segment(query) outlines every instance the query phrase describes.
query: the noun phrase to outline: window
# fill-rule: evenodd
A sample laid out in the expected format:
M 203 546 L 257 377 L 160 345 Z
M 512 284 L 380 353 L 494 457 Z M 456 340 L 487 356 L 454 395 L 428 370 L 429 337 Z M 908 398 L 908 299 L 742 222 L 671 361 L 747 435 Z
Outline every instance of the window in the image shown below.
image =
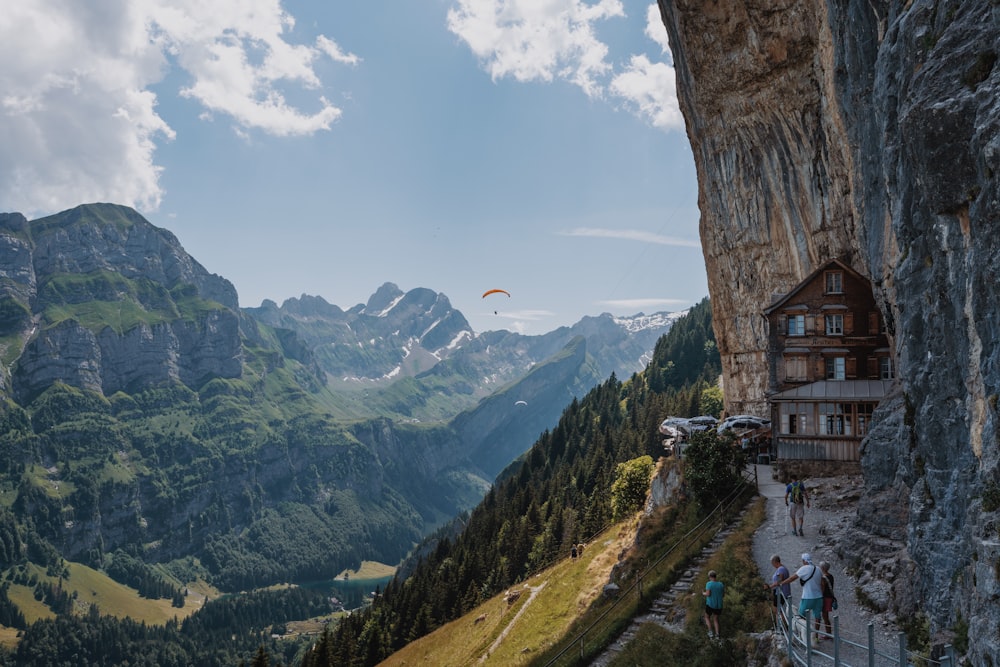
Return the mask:
M 829 314 L 825 316 L 825 329 L 826 335 L 843 335 L 844 329 L 844 314 Z
M 805 315 L 790 315 L 787 320 L 788 334 L 790 336 L 805 336 Z
M 829 271 L 825 273 L 825 293 L 843 293 L 843 273 L 840 271 Z
M 862 403 L 857 405 L 858 418 L 858 435 L 863 436 L 870 430 L 872 423 L 872 416 L 875 406 L 873 403 Z
M 851 419 L 852 407 L 850 404 L 830 403 L 822 403 L 819 405 L 820 419 L 820 434 L 825 435 L 851 435 Z
M 795 355 L 784 357 L 785 369 L 785 377 L 786 381 L 804 381 L 808 379 L 807 372 L 808 368 L 807 357 L 803 355 Z
M 894 373 L 892 361 L 890 357 L 886 356 L 884 357 L 879 357 L 879 378 L 883 380 L 890 380 L 894 378 Z
M 786 403 L 782 402 L 780 409 L 781 414 L 780 425 L 781 433 L 786 435 L 797 434 L 809 434 L 810 430 L 808 421 L 809 409 L 810 404 L 804 403 Z
M 825 359 L 826 370 L 825 377 L 829 380 L 846 380 L 846 358 L 839 356 L 837 357 L 829 357 Z

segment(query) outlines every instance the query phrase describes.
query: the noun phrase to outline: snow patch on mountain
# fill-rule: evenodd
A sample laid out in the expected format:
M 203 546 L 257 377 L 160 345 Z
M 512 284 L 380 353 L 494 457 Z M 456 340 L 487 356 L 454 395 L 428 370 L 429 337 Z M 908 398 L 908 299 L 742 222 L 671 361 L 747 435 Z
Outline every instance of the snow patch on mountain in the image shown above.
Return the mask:
M 395 298 L 381 311 L 374 316 L 378 317 L 386 317 L 389 312 L 405 297 L 405 294 L 401 294 Z
M 661 328 L 668 328 L 678 319 L 687 314 L 687 310 L 671 313 L 665 312 L 660 312 L 647 315 L 641 313 L 628 317 L 613 317 L 613 321 L 627 331 L 634 333 L 643 330 Z

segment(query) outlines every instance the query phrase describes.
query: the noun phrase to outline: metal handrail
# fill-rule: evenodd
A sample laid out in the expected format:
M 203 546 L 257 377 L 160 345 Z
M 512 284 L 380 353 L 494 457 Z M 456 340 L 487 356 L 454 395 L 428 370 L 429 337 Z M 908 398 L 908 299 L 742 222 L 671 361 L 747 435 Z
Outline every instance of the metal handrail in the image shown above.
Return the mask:
M 750 483 L 749 474 L 745 469 L 740 475 L 741 481 L 727 497 L 720 501 L 718 505 L 696 526 L 690 530 L 660 555 L 660 557 L 637 575 L 636 582 L 630 586 L 599 616 L 586 628 L 581 631 L 562 649 L 546 663 L 544 667 L 550 667 L 563 657 L 571 649 L 579 643 L 581 656 L 584 652 L 586 636 L 614 610 L 627 599 L 627 594 L 637 589 L 641 598 L 642 578 L 657 567 L 669 556 L 683 545 L 690 546 L 696 542 L 695 537 L 701 538 L 712 519 L 717 519 L 729 510 L 746 490 Z M 756 470 L 754 466 L 753 482 L 756 489 Z
M 778 613 L 773 616 L 776 629 L 785 639 L 789 658 L 793 664 L 813 667 L 815 658 L 822 658 L 824 666 L 827 660 L 835 667 L 881 667 L 889 665 L 897 667 L 907 667 L 913 664 L 910 657 L 923 661 L 925 665 L 938 665 L 942 667 L 952 667 L 957 664 L 954 648 L 949 644 L 944 646 L 944 656 L 939 660 L 917 655 L 907 649 L 905 634 L 901 632 L 896 635 L 898 649 L 895 655 L 884 652 L 876 645 L 874 623 L 867 623 L 867 642 L 860 643 L 846 639 L 840 628 L 839 615 L 832 616 L 832 633 L 813 628 L 813 620 L 808 610 L 804 617 L 799 615 L 792 607 L 791 600 L 782 597 L 780 601 L 783 606 L 782 613 Z M 842 650 L 845 646 L 860 649 L 866 662 L 853 664 L 843 659 Z M 830 653 L 813 646 L 811 637 L 815 634 L 832 639 Z M 801 619 L 804 623 L 804 639 L 797 637 L 793 631 L 794 619 Z M 790 625 L 786 619 L 793 619 Z M 876 658 L 882 659 L 876 663 Z

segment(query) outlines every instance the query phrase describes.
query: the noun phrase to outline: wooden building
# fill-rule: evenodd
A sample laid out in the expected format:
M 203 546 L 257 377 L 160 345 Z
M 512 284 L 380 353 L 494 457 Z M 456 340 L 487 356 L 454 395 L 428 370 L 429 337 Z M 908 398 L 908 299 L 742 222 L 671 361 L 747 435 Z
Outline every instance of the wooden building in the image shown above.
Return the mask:
M 869 429 L 874 409 L 887 392 L 894 375 L 893 364 L 883 319 L 875 301 L 870 281 L 840 260 L 831 260 L 823 265 L 788 293 L 776 299 L 764 312 L 769 328 L 769 365 L 768 399 L 772 421 L 773 453 L 779 459 L 802 459 L 860 461 L 860 442 Z

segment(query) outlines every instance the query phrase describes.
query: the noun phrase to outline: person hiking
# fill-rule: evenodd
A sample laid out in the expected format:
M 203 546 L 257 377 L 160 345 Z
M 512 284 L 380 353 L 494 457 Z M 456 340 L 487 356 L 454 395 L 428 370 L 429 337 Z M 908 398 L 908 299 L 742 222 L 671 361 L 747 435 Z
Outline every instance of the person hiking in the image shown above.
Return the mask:
M 810 506 L 810 501 L 806 487 L 804 482 L 796 476 L 791 483 L 786 486 L 785 503 L 789 508 L 789 517 L 793 536 L 794 535 L 804 536 L 803 528 L 804 522 L 804 508 Z M 798 529 L 796 529 L 796 523 L 798 523 Z
M 829 572 L 830 568 L 830 563 L 826 561 L 821 561 L 819 565 L 821 573 L 821 584 L 823 601 L 822 612 L 822 620 L 826 635 L 821 635 L 820 639 L 832 638 L 832 624 L 830 618 L 830 612 L 835 609 L 836 599 L 834 592 L 834 576 Z
M 706 604 L 704 618 L 705 622 L 708 627 L 708 633 L 710 638 L 714 637 L 719 639 L 720 635 L 719 618 L 721 614 L 723 606 L 724 586 L 722 582 L 717 581 L 717 574 L 715 570 L 710 570 L 708 574 L 708 580 L 703 595 L 706 599 Z
M 788 622 L 785 612 L 787 606 L 791 601 L 791 584 L 785 584 L 773 588 L 774 605 L 784 622 Z M 771 577 L 771 583 L 773 584 L 788 578 L 790 574 L 789 570 L 782 564 L 779 554 L 773 554 L 770 559 L 770 563 L 775 569 Z M 764 588 L 772 588 L 766 584 Z
M 803 553 L 801 557 L 802 565 L 796 572 L 785 579 L 771 584 L 771 589 L 799 580 L 803 588 L 798 612 L 800 616 L 811 615 L 814 620 L 815 629 L 818 634 L 822 612 L 823 600 L 821 582 L 822 576 L 819 572 L 819 568 L 812 563 L 811 553 Z

